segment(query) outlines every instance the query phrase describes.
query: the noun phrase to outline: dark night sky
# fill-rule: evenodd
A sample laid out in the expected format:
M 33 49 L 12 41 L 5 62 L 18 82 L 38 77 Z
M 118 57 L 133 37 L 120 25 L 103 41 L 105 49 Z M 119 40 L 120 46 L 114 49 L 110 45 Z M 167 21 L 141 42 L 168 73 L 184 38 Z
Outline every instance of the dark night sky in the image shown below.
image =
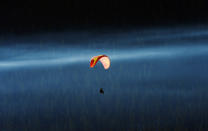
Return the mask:
M 207 21 L 208 17 L 207 13 L 208 11 L 208 5 L 206 0 L 139 0 L 136 2 L 128 0 L 95 0 L 91 1 L 85 0 L 64 0 L 60 1 L 38 0 L 19 1 L 13 0 L 8 0 L 1 4 L 0 5 L 0 16 L 1 20 L 0 24 L 1 32 L 28 32 L 55 30 L 60 30 L 73 27 L 83 27 L 106 26 L 113 26 L 141 25 L 170 24 L 193 23 L 202 23 Z

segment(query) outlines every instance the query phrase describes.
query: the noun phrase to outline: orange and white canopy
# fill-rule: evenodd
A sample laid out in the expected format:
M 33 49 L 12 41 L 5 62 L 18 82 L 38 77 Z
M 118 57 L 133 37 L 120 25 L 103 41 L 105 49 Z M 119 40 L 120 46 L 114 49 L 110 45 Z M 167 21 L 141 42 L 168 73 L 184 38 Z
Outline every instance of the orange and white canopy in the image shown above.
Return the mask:
M 93 68 L 96 64 L 99 60 L 102 64 L 104 68 L 104 69 L 108 69 L 110 66 L 110 60 L 108 56 L 104 55 L 97 55 L 99 56 L 95 56 L 91 58 L 90 63 L 90 67 Z

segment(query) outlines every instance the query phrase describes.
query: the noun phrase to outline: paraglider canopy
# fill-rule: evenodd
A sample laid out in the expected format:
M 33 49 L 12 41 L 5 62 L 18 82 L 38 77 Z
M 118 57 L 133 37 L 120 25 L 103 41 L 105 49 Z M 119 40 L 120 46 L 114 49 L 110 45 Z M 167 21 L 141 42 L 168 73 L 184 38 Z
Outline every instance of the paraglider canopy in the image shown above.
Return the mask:
M 110 66 L 110 60 L 108 56 L 104 55 L 97 55 L 99 56 L 95 56 L 91 58 L 90 63 L 90 67 L 93 68 L 96 64 L 99 60 L 102 64 L 104 68 L 104 69 L 108 69 Z

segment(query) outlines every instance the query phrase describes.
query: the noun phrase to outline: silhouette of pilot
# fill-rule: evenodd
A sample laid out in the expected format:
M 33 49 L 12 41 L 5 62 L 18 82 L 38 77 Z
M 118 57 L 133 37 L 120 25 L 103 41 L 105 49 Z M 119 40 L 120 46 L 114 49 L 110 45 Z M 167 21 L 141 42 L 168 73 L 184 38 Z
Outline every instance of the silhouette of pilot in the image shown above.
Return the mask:
M 103 94 L 104 94 L 104 92 L 103 88 L 100 88 L 100 93 Z

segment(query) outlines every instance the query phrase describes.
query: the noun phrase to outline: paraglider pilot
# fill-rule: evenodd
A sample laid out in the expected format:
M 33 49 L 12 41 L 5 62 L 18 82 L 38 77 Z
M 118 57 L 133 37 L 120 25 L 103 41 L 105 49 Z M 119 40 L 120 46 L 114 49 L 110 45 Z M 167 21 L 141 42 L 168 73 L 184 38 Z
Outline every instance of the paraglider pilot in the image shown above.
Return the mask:
M 104 92 L 103 88 L 100 88 L 100 93 L 103 94 L 104 94 Z

